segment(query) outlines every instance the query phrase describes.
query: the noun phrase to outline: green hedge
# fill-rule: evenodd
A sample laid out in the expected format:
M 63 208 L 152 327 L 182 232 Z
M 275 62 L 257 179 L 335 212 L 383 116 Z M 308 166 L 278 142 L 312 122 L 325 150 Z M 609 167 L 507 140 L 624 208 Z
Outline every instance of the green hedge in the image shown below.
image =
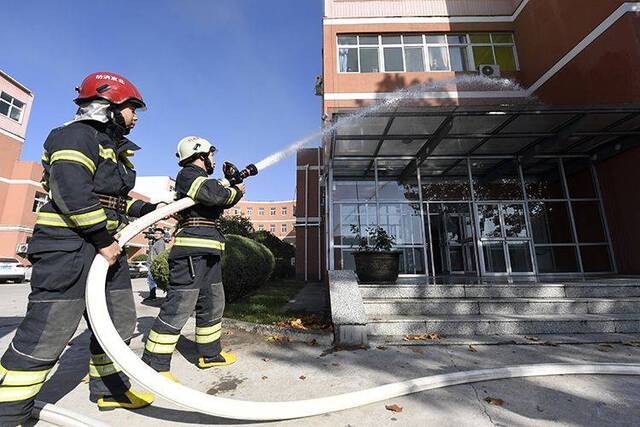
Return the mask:
M 139 254 L 134 256 L 131 260 L 131 262 L 147 261 L 148 257 L 149 256 L 145 253 L 141 254 Z
M 271 276 L 275 267 L 275 259 L 267 247 L 246 237 L 229 235 L 226 238 L 226 245 L 224 254 L 222 258 L 222 271 L 226 300 L 230 302 L 234 301 L 265 284 Z M 151 267 L 151 272 L 156 282 L 161 289 L 166 289 L 169 277 L 169 271 L 167 258 L 169 250 L 167 250 L 155 258 Z

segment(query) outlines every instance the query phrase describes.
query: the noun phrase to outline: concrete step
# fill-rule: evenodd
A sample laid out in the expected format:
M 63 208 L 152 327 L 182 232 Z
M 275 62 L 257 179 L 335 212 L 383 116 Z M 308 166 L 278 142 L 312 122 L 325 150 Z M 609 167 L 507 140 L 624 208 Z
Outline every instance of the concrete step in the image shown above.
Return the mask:
M 358 285 L 364 299 L 438 298 L 579 298 L 635 298 L 640 297 L 640 284 L 635 282 L 620 284 L 582 283 L 552 284 L 463 284 L 441 285 L 425 284 L 403 285 Z
M 396 335 L 421 334 L 437 332 L 445 335 L 466 336 L 473 335 L 544 334 L 622 333 L 640 333 L 640 313 L 636 314 L 564 314 L 496 315 L 408 315 L 404 316 L 390 315 L 371 317 L 368 324 L 368 335 Z
M 609 314 L 613 313 L 628 314 L 640 313 L 640 298 L 616 298 L 612 299 L 600 298 L 435 298 L 431 299 L 421 298 L 381 299 L 364 299 L 365 310 L 369 317 L 387 315 L 418 315 L 441 314 L 469 315 L 494 314 L 504 315 L 521 314 Z

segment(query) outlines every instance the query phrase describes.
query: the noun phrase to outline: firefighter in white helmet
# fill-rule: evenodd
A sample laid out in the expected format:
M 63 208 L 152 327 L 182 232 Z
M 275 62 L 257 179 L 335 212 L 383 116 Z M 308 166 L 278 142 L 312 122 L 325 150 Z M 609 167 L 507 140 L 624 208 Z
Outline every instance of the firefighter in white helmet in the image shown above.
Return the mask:
M 180 213 L 174 245 L 169 256 L 170 275 L 167 296 L 147 338 L 143 358 L 146 363 L 168 378 L 176 380 L 170 372 L 171 357 L 179 338 L 181 330 L 192 313 L 196 309 L 196 341 L 199 353 L 198 365 L 201 369 L 232 364 L 236 361 L 235 355 L 221 351 L 221 323 L 225 302 L 221 273 L 221 257 L 225 247 L 224 238 L 219 228 L 219 220 L 224 210 L 233 206 L 242 198 L 245 190 L 244 184 L 230 185 L 228 181 L 209 178 L 215 167 L 213 156 L 216 150 L 207 140 L 194 136 L 182 138 L 177 147 L 177 155 L 181 169 L 176 178 L 177 200 L 188 196 L 198 203 Z

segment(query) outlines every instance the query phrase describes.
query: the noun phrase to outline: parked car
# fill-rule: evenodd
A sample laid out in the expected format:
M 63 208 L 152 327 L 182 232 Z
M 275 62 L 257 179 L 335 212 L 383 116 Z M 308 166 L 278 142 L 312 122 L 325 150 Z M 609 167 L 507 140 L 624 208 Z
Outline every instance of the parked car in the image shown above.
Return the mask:
M 0 258 L 0 282 L 11 281 L 18 283 L 25 281 L 25 272 L 26 268 L 18 259 L 12 258 Z
M 129 264 L 129 272 L 131 277 L 133 278 L 146 277 L 146 276 L 148 272 L 148 267 L 146 261 L 137 261 Z

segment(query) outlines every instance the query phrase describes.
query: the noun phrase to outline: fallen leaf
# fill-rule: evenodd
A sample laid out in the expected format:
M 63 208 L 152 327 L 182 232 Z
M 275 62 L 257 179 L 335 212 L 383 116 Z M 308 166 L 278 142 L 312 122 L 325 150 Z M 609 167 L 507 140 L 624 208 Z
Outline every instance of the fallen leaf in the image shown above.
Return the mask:
M 438 333 L 426 333 L 428 334 L 410 335 L 405 335 L 403 338 L 404 341 L 429 340 L 439 340 L 444 337 L 444 336 Z
M 622 343 L 626 346 L 636 347 L 640 347 L 640 341 L 626 341 Z
M 269 336 L 265 337 L 265 339 L 267 342 L 271 342 L 281 344 L 285 343 L 289 341 L 289 338 L 285 336 L 279 335 L 272 335 L 274 336 Z
M 473 352 L 477 352 L 476 348 L 471 345 L 468 346 L 468 351 Z
M 385 409 L 390 410 L 388 411 L 396 412 L 398 413 L 403 411 L 403 408 L 400 406 L 396 404 L 391 404 L 393 405 L 385 405 Z
M 264 380 L 268 379 L 268 377 L 266 376 L 262 376 L 261 379 Z
M 599 346 L 597 349 L 599 351 L 604 352 L 608 352 L 611 350 L 608 348 L 603 346 Z
M 601 347 L 612 348 L 614 348 L 614 346 L 610 344 L 606 343 L 602 344 L 600 344 Z
M 525 340 L 526 338 L 527 340 L 536 342 L 539 341 L 539 338 L 534 336 L 525 336 Z
M 504 400 L 496 398 L 491 397 L 487 397 L 484 399 L 489 405 L 501 406 L 504 404 Z
M 338 363 L 334 363 L 336 362 L 330 364 L 335 367 L 340 366 L 340 364 Z
M 306 376 L 302 375 L 298 378 L 301 380 L 305 380 L 306 378 Z
M 389 347 L 381 346 L 377 346 L 376 348 L 382 351 L 386 351 L 388 348 Z
M 424 353 L 422 349 L 417 349 L 417 348 L 415 349 L 411 349 L 411 351 L 418 354 L 422 354 Z
M 268 358 L 263 358 L 262 360 L 265 362 L 268 362 L 272 359 Z
M 546 346 L 550 346 L 557 347 L 559 344 L 557 342 L 551 341 L 547 341 L 542 344 L 542 345 Z
M 291 327 L 292 327 L 295 329 L 306 330 L 307 328 L 303 325 L 302 320 L 303 319 L 295 319 L 290 322 Z
M 224 334 L 224 335 L 229 336 L 233 336 L 234 334 L 234 332 L 230 331 L 226 331 Z
M 318 344 L 317 340 L 315 338 L 308 341 L 307 340 L 307 345 L 312 346 L 317 346 Z

